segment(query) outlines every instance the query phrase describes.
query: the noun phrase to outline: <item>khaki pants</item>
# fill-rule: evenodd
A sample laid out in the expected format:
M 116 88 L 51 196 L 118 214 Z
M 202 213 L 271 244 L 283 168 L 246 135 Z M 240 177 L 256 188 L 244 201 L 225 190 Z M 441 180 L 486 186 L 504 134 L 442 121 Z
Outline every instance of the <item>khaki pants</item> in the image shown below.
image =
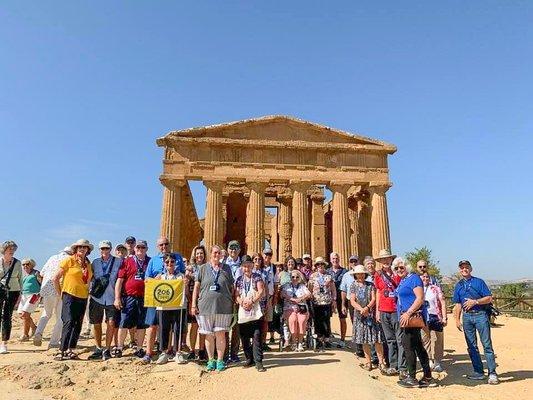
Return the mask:
M 423 345 L 430 359 L 436 363 L 440 363 L 443 357 L 444 339 L 443 332 L 440 332 L 432 330 L 428 330 L 427 327 L 421 330 L 422 338 Z

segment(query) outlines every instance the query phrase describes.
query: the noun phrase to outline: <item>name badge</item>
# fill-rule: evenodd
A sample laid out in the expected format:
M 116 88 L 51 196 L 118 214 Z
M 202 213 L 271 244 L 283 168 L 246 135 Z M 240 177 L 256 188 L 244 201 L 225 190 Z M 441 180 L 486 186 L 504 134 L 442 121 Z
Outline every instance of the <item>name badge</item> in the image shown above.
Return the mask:
M 322 285 L 319 289 L 319 293 L 324 294 L 325 292 L 324 286 L 323 288 Z
M 135 275 L 134 278 L 134 280 L 141 281 L 143 280 L 143 277 L 138 275 Z
M 211 291 L 213 291 L 218 292 L 220 288 L 221 287 L 217 284 L 214 284 L 210 286 L 209 289 Z

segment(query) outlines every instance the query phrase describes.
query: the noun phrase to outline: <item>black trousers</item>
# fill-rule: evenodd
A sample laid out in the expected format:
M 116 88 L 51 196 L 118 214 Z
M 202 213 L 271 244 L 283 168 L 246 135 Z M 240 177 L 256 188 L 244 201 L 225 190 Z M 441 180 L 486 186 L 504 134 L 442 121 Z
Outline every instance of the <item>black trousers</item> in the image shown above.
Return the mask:
M 174 336 L 174 350 L 179 351 L 178 347 L 179 338 L 178 334 L 185 332 L 186 325 L 187 311 L 185 308 L 180 310 L 159 310 L 157 311 L 159 322 L 159 335 L 160 349 L 163 353 L 167 351 L 170 342 L 171 332 Z
M 85 299 L 73 296 L 67 293 L 63 293 L 62 298 L 62 313 L 61 317 L 63 324 L 61 340 L 61 351 L 65 351 L 76 348 L 82 327 L 85 312 L 87 304 L 87 299 Z
M 320 338 L 328 338 L 331 334 L 331 327 L 330 323 L 331 315 L 331 305 L 315 305 L 313 306 L 314 310 L 314 328 L 316 335 Z
M 407 366 L 407 371 L 410 377 L 415 378 L 416 376 L 416 370 L 417 356 L 420 361 L 424 373 L 424 377 L 431 377 L 431 370 L 429 364 L 429 358 L 427 353 L 423 346 L 421 335 L 421 328 L 402 328 L 404 332 L 402 339 L 402 344 L 404 348 L 404 354 Z
M 261 329 L 263 322 L 263 317 L 262 319 L 241 324 L 239 324 L 239 332 L 245 356 L 248 361 L 262 362 L 263 358 L 263 354 L 261 333 Z
M 12 327 L 12 317 L 15 305 L 20 294 L 20 291 L 7 291 L 7 297 L 0 297 L 0 320 L 2 336 L 2 341 L 7 341 L 10 339 Z

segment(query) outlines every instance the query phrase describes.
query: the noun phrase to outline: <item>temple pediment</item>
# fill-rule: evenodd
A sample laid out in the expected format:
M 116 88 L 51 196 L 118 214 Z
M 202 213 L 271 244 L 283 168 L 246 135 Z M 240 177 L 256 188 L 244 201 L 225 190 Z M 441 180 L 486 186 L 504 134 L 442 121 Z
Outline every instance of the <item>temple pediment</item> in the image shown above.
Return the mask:
M 308 148 L 312 149 L 327 146 L 333 149 L 337 149 L 380 152 L 391 154 L 397 150 L 395 146 L 384 142 L 359 135 L 350 134 L 344 131 L 286 116 L 268 116 L 259 118 L 245 120 L 169 132 L 166 136 L 159 138 L 157 142 L 159 146 L 173 147 L 177 144 L 194 143 L 198 144 L 207 143 L 213 146 L 259 147 Z

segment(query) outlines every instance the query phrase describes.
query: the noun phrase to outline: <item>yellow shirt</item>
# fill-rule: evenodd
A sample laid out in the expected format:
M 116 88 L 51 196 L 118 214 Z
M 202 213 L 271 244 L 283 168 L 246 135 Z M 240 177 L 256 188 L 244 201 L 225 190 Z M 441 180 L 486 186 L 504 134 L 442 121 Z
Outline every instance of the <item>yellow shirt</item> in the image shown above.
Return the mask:
M 89 284 L 92 278 L 92 265 L 87 261 L 88 275 L 86 284 L 83 279 L 83 275 L 81 266 L 73 255 L 61 261 L 60 266 L 63 272 L 62 292 L 67 293 L 73 296 L 86 299 L 89 295 Z

